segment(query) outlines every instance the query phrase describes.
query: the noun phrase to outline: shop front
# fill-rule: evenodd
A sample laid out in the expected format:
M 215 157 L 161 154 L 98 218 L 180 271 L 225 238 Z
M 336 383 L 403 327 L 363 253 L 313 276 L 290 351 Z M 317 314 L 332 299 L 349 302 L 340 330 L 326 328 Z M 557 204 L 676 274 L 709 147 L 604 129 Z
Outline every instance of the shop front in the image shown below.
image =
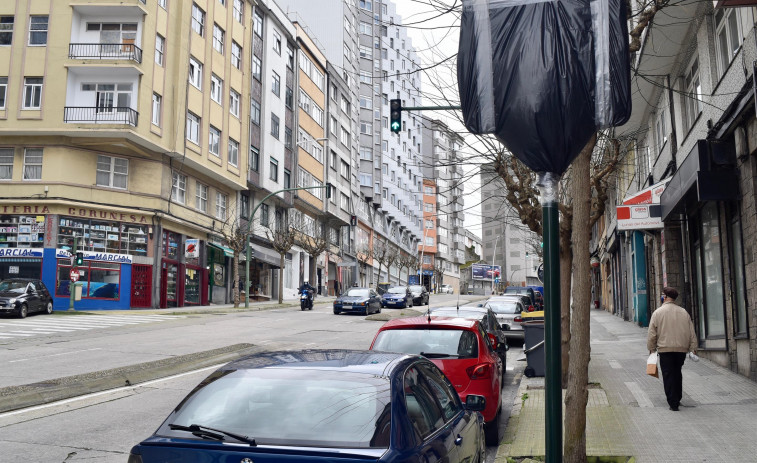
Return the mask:
M 182 234 L 168 230 L 162 230 L 160 278 L 161 285 L 160 298 L 160 307 L 165 308 L 204 305 L 208 304 L 207 270 L 203 264 L 203 241 L 195 238 L 190 238 Z
M 69 306 L 72 271 L 78 273 L 78 283 L 82 288 L 81 300 L 75 301 L 74 308 L 80 310 L 107 309 L 130 309 L 131 275 L 133 259 L 131 255 L 90 251 L 81 251 L 83 255 L 83 265 L 77 266 L 73 265 L 72 255 L 67 249 L 45 249 L 45 258 L 43 264 L 43 281 L 50 291 L 54 293 L 54 310 L 67 310 Z
M 42 279 L 43 248 L 5 248 L 0 248 L 0 280 L 11 278 L 27 278 Z

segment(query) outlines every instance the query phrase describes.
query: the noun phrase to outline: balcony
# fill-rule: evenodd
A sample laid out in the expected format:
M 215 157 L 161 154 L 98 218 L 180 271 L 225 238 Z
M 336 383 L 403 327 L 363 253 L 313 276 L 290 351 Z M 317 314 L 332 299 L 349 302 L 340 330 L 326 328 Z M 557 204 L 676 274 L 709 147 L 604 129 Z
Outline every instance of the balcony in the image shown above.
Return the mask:
M 64 109 L 64 122 L 69 123 L 85 123 L 108 124 L 123 124 L 136 127 L 138 122 L 138 117 L 139 113 L 134 109 L 127 107 L 82 107 L 66 106 Z
M 111 60 L 127 60 L 142 63 L 142 49 L 138 47 L 133 43 L 71 43 L 69 46 L 69 58 L 74 59 L 88 59 Z

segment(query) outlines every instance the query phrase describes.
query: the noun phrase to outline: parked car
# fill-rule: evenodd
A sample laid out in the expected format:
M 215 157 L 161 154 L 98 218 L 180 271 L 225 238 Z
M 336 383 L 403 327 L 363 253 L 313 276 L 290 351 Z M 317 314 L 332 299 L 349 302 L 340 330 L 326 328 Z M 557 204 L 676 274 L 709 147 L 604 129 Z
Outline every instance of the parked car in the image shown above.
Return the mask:
M 30 313 L 41 312 L 49 314 L 53 313 L 53 298 L 43 282 L 37 279 L 19 278 L 13 278 L 0 281 L 0 313 L 7 314 L 14 314 L 21 318 L 25 318 Z
M 398 462 L 413 461 L 424 455 L 439 461 L 485 461 L 485 447 L 481 412 L 487 404 L 482 396 L 471 395 L 466 405 L 459 399 L 451 383 L 432 362 L 420 356 L 362 351 L 327 350 L 309 350 L 297 352 L 283 351 L 256 354 L 237 360 L 218 369 L 191 391 L 152 435 L 131 449 L 128 463 L 179 462 L 335 462 Z
M 395 286 L 389 288 L 383 294 L 381 298 L 381 307 L 397 307 L 404 308 L 413 306 L 413 297 L 408 286 Z
M 498 298 L 508 298 L 520 301 L 525 311 L 532 311 L 537 310 L 537 308 L 533 301 L 531 297 L 526 294 L 517 294 L 511 293 L 509 294 L 504 294 L 497 296 L 492 296 Z
M 491 297 L 483 306 L 490 309 L 495 313 L 498 322 L 504 329 L 505 336 L 508 340 L 513 339 L 522 343 L 524 339 L 524 331 L 521 324 L 522 320 L 521 315 L 525 310 L 521 301 L 516 298 L 505 296 Z
M 429 294 L 425 286 L 421 285 L 410 285 L 409 288 L 411 292 L 413 297 L 413 301 L 414 305 L 427 305 L 429 302 Z
M 534 288 L 529 287 L 513 286 L 509 286 L 505 288 L 504 295 L 509 294 L 520 294 L 520 295 L 524 294 L 529 296 L 531 300 L 531 305 L 534 305 L 536 300 Z
M 506 369 L 506 354 L 509 349 L 505 332 L 495 314 L 490 308 L 482 307 L 466 306 L 458 307 L 446 306 L 444 307 L 429 308 L 429 313 L 434 316 L 456 317 L 473 320 L 479 320 L 499 356 L 502 361 L 503 369 L 503 376 Z
M 439 291 L 440 293 L 449 294 L 454 294 L 454 291 L 452 286 L 447 284 L 442 284 L 440 287 Z
M 366 315 L 370 313 L 381 313 L 381 300 L 376 291 L 370 288 L 351 287 L 340 296 L 333 301 L 333 313 L 338 314 L 345 312 L 351 312 L 360 313 Z
M 485 421 L 484 427 L 487 445 L 498 445 L 503 364 L 479 321 L 447 317 L 429 316 L 398 319 L 390 320 L 380 328 L 371 345 L 371 349 L 384 351 L 423 355 L 433 362 L 450 380 L 463 402 L 467 401 L 470 394 L 485 396 L 486 406 L 482 413 Z

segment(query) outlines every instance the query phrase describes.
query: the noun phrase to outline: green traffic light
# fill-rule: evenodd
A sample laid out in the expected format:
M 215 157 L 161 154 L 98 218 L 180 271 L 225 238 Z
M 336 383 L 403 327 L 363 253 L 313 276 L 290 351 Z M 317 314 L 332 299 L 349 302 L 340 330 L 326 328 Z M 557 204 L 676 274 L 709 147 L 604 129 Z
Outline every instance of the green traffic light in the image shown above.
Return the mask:
M 393 122 L 391 125 L 391 130 L 396 132 L 400 130 L 400 123 L 398 122 Z

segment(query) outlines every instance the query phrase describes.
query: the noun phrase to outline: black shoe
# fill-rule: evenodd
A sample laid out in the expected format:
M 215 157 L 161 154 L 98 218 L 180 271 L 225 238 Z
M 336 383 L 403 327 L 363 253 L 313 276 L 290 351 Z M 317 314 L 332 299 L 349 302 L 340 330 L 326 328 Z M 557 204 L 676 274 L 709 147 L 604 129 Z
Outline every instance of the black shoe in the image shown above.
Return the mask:
M 679 407 L 677 406 L 673 407 L 675 406 L 671 406 L 668 408 L 672 411 L 679 411 Z

